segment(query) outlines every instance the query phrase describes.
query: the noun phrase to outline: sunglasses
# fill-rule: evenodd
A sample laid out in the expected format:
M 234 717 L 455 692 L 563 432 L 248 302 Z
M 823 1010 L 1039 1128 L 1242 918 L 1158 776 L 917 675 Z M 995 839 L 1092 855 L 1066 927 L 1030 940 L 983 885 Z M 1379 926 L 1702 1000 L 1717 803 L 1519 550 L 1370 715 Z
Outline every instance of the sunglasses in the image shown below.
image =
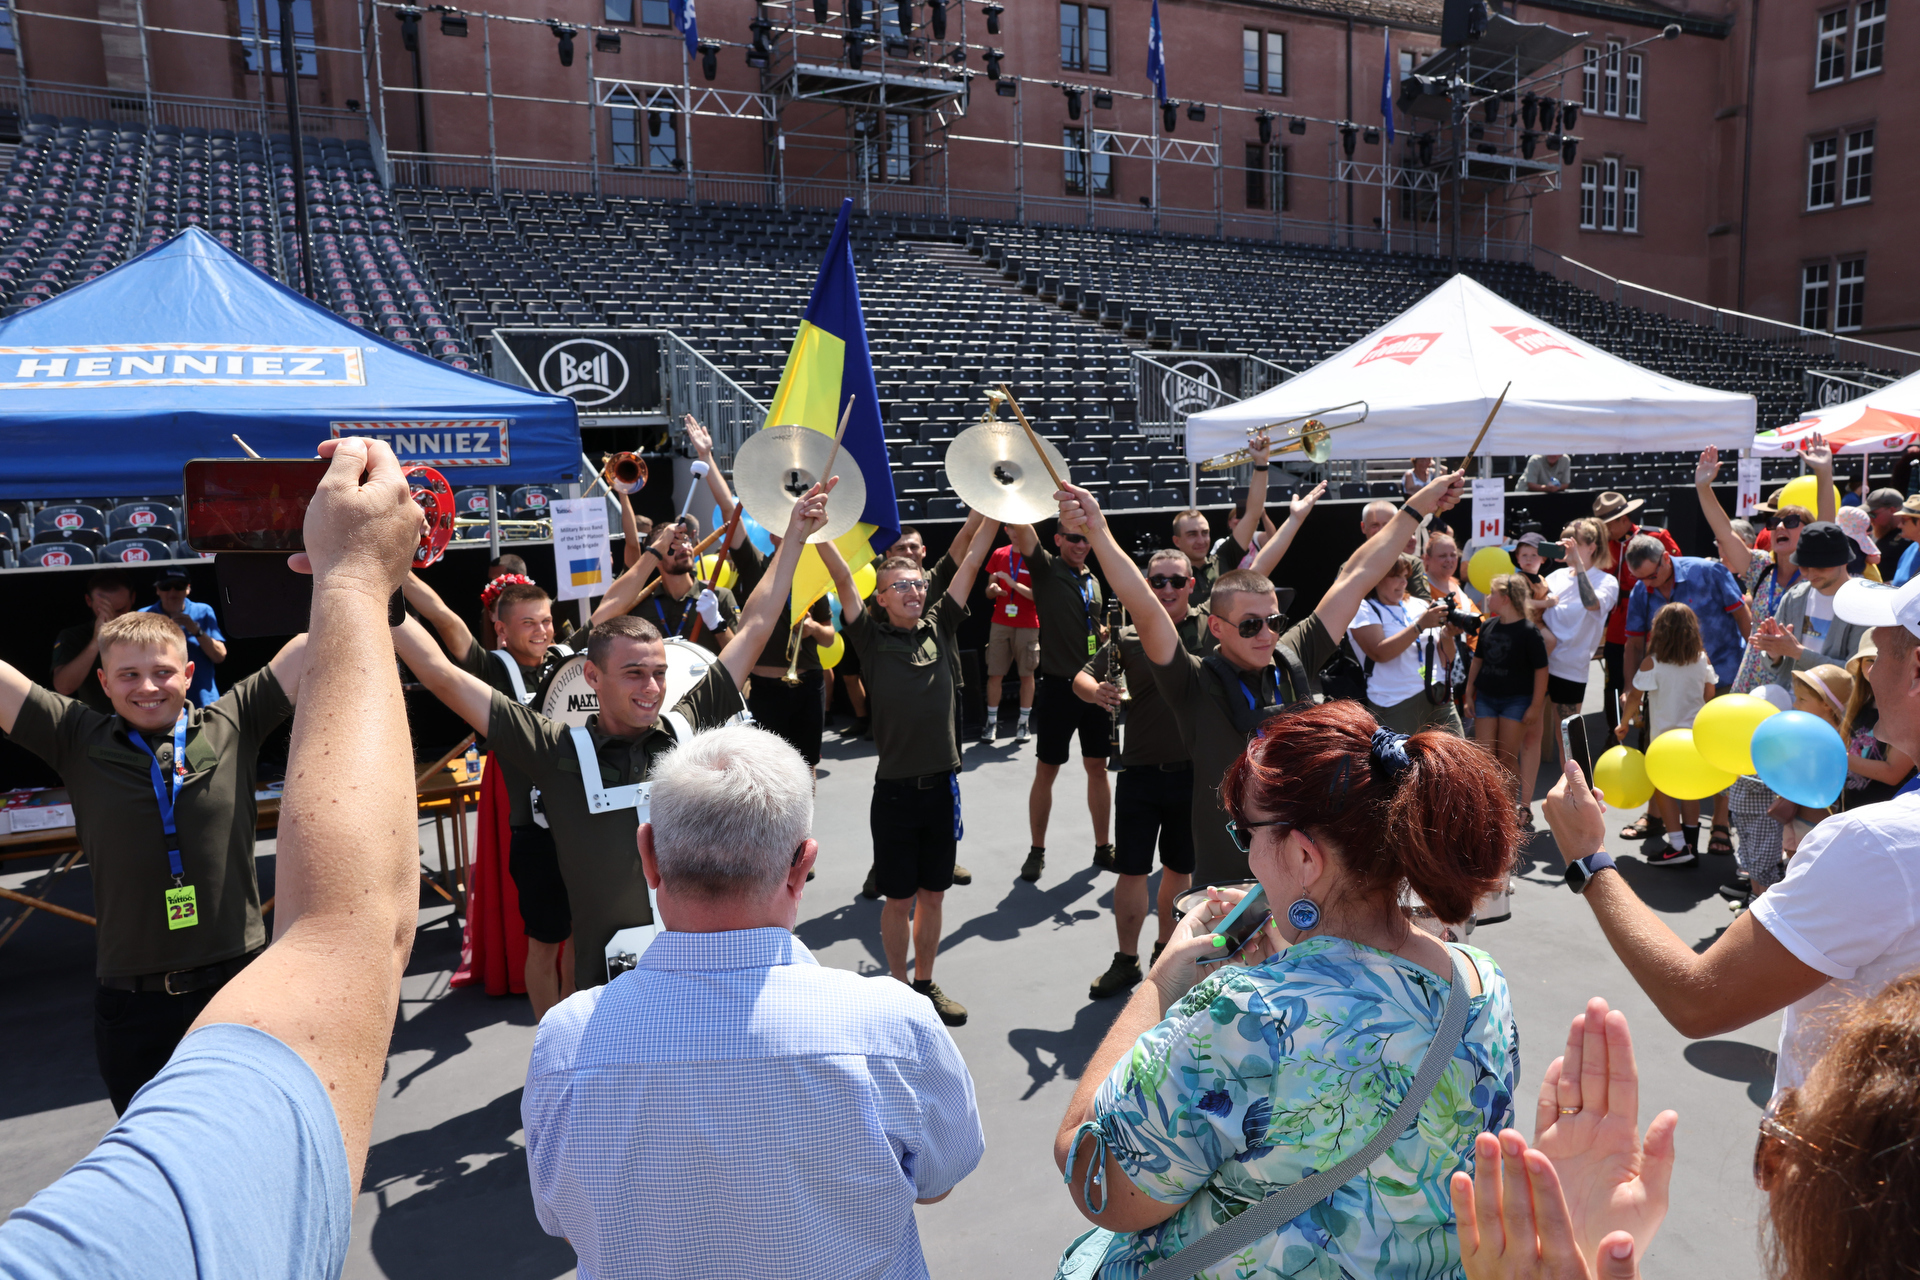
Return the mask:
M 1271 630 L 1275 635 L 1279 634 L 1286 621 L 1286 615 L 1278 613 L 1265 617 L 1250 617 L 1240 620 L 1236 625 L 1236 631 L 1242 639 L 1253 639 L 1264 629 Z
M 1191 580 L 1188 576 L 1175 574 L 1155 574 L 1148 578 L 1150 585 L 1155 589 L 1181 588 L 1186 587 Z
M 1064 533 L 1060 536 L 1067 542 L 1078 545 L 1087 543 L 1087 539 L 1084 535 L 1075 533 Z
M 1797 1090 L 1784 1090 L 1758 1122 L 1760 1138 L 1756 1145 L 1753 1164 L 1753 1173 L 1756 1186 L 1763 1191 L 1771 1191 L 1778 1176 L 1785 1145 L 1789 1144 L 1813 1152 L 1815 1156 L 1825 1156 L 1825 1151 L 1784 1124 L 1781 1118 L 1792 1119 L 1797 1108 Z
M 1795 530 L 1801 528 L 1805 522 L 1802 517 L 1796 514 L 1791 514 L 1779 518 L 1777 522 L 1778 527 L 1787 530 Z
M 1252 834 L 1255 830 L 1266 827 L 1278 828 L 1275 839 L 1284 839 L 1291 827 L 1290 821 L 1276 819 L 1257 822 L 1242 822 L 1231 820 L 1225 824 L 1228 833 L 1235 846 L 1242 854 L 1251 853 Z

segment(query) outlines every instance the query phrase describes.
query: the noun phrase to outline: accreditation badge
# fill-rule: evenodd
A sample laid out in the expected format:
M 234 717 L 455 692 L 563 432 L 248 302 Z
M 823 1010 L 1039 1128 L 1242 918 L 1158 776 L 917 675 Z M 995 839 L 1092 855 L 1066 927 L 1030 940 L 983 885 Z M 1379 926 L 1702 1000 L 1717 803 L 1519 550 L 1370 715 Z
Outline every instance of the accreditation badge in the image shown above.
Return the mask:
M 1089 634 L 1086 639 L 1086 649 L 1087 653 L 1090 657 L 1095 655 L 1097 651 L 1097 639 L 1093 634 Z
M 165 899 L 169 931 L 198 925 L 196 892 L 193 885 L 165 889 Z
M 1019 613 L 1018 605 L 1014 603 L 1009 603 L 1004 606 L 1006 616 L 1011 619 L 1017 618 Z

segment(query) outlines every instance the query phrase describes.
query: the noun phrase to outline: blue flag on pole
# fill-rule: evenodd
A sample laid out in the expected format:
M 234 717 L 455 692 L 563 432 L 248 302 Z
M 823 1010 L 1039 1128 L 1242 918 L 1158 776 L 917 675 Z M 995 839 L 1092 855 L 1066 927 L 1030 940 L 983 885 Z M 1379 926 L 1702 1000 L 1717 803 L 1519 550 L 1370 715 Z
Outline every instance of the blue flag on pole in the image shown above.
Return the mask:
M 696 15 L 696 0 L 668 0 L 673 26 L 684 34 L 687 52 L 690 57 L 699 55 L 699 40 Z
M 1158 7 L 1158 0 L 1153 0 L 1151 11 L 1147 72 L 1154 87 L 1156 100 L 1163 103 L 1167 101 L 1167 91 L 1163 40 L 1161 22 Z
M 1381 93 L 1381 108 L 1386 142 L 1390 145 L 1395 141 L 1394 100 L 1397 88 L 1397 79 L 1390 39 L 1390 30 L 1383 30 L 1383 71 Z

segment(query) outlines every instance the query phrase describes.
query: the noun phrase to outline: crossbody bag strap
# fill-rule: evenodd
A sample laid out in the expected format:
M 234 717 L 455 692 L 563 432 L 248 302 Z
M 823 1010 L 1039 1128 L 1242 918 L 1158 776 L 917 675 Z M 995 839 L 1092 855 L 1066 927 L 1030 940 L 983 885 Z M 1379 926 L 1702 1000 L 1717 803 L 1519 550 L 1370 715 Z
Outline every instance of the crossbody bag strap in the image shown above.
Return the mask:
M 1453 968 L 1452 983 L 1439 1026 L 1401 1103 L 1365 1146 L 1332 1167 L 1279 1190 L 1174 1255 L 1152 1265 L 1139 1280 L 1185 1280 L 1250 1247 L 1297 1218 L 1369 1167 L 1414 1121 L 1443 1074 L 1465 1033 L 1469 1012 L 1468 974 L 1457 949 L 1447 946 Z

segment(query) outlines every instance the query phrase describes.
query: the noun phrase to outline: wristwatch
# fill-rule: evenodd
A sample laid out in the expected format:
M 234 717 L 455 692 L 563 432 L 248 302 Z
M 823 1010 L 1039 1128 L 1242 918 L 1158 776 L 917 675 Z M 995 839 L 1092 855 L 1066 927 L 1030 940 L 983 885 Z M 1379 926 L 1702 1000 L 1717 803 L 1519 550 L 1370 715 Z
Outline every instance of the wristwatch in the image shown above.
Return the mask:
M 1257 464 L 1252 467 L 1253 472 L 1265 472 L 1269 470 L 1269 465 L 1263 465 Z
M 1577 894 L 1581 894 L 1597 873 L 1603 870 L 1616 868 L 1615 860 L 1603 849 L 1585 857 L 1575 860 L 1568 865 L 1564 874 L 1568 887 Z

